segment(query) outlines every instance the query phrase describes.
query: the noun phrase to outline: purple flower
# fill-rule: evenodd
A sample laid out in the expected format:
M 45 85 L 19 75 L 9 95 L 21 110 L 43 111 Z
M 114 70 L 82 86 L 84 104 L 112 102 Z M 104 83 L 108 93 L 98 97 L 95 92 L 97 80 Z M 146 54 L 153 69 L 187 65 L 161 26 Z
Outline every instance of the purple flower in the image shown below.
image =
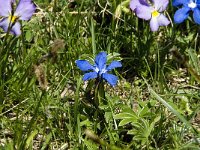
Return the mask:
M 149 5 L 146 1 L 147 0 L 131 0 L 130 3 L 130 7 L 134 12 L 136 8 L 136 7 L 140 5 L 150 6 Z
M 140 18 L 147 20 L 150 20 L 150 27 L 152 31 L 157 31 L 159 28 L 159 26 L 167 26 L 170 22 L 167 17 L 162 14 L 163 11 L 167 8 L 169 1 L 167 0 L 152 0 L 152 4 L 147 3 L 147 1 L 145 0 L 131 0 L 130 4 L 130 8 L 134 11 L 135 11 L 137 16 Z
M 36 9 L 36 7 L 32 0 L 20 0 L 15 10 L 13 8 L 15 1 L 16 0 L 0 0 L 0 16 L 1 16 L 4 18 L 0 20 L 0 27 L 3 28 L 3 29 L 6 33 L 10 27 L 10 33 L 14 34 L 15 35 L 20 35 L 21 33 L 21 26 L 18 20 L 29 20 L 32 16 Z
M 174 19 L 175 23 L 181 23 L 186 19 L 188 18 L 190 12 L 192 11 L 193 13 L 193 17 L 194 21 L 198 24 L 200 24 L 200 0 L 174 0 L 173 2 L 173 6 L 184 6 L 175 12 Z
M 85 81 L 91 79 L 97 78 L 98 77 L 100 79 L 105 79 L 110 85 L 115 86 L 117 82 L 118 79 L 117 76 L 107 73 L 109 71 L 113 69 L 118 67 L 122 67 L 122 65 L 119 61 L 115 61 L 111 62 L 111 64 L 107 66 L 106 64 L 107 60 L 107 54 L 104 52 L 100 52 L 95 58 L 95 63 L 94 65 L 90 64 L 87 60 L 76 60 L 76 63 L 80 70 L 85 71 L 93 71 L 91 72 L 85 73 L 83 79 Z

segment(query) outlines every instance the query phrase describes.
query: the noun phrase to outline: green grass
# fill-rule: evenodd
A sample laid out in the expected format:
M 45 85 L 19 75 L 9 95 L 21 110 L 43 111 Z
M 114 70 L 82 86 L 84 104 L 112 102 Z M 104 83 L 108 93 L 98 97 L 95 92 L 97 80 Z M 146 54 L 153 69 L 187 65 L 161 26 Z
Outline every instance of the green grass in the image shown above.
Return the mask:
M 15 149 L 86 149 L 90 150 L 101 149 L 124 149 L 128 150 L 135 149 L 199 149 L 200 141 L 200 128 L 199 124 L 200 118 L 200 62 L 199 57 L 200 47 L 199 26 L 193 23 L 190 19 L 179 25 L 175 24 L 160 28 L 158 32 L 151 32 L 149 28 L 149 22 L 138 19 L 128 8 L 128 3 L 120 0 L 108 1 L 77 0 L 73 3 L 62 0 L 47 1 L 35 0 L 38 7 L 37 11 L 29 22 L 23 22 L 23 34 L 18 37 L 7 35 L 1 29 L 0 42 L 0 69 L 1 73 L 0 80 L 0 149 L 10 150 Z M 105 96 L 102 100 L 101 92 L 95 89 L 94 80 L 87 82 L 82 81 L 83 72 L 78 69 L 75 63 L 76 59 L 85 59 L 92 61 L 99 51 L 106 51 L 109 55 L 108 63 L 114 60 L 122 60 L 123 67 L 113 71 L 119 78 L 118 85 L 114 88 L 105 83 Z M 170 4 L 168 8 L 169 16 L 173 19 L 175 9 Z M 99 106 L 95 105 L 95 100 L 100 100 Z M 125 5 L 123 9 L 119 6 L 122 2 Z M 119 18 L 114 17 L 116 13 Z

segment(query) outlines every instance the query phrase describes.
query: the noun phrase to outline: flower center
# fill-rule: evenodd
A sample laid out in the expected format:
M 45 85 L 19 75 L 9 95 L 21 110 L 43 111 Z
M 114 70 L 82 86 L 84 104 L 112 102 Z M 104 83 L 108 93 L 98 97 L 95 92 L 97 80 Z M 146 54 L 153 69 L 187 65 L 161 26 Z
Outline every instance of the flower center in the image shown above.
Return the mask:
M 100 69 L 99 71 L 99 68 L 95 67 L 95 72 L 98 73 L 99 73 Z
M 157 11 L 155 10 L 151 12 L 153 18 L 154 17 L 158 17 L 160 13 Z
M 106 73 L 108 71 L 106 69 L 102 69 L 101 74 Z
M 188 7 L 192 8 L 192 9 L 196 7 L 197 5 L 197 4 L 191 1 L 188 5 Z
M 15 23 L 18 18 L 18 16 L 16 16 L 10 15 L 8 19 L 10 19 L 8 20 L 12 22 L 10 23 Z
M 100 76 L 108 71 L 106 69 L 106 64 L 105 67 L 102 69 L 97 68 L 99 67 L 95 67 L 94 70 L 97 74 L 98 72 L 99 77 Z

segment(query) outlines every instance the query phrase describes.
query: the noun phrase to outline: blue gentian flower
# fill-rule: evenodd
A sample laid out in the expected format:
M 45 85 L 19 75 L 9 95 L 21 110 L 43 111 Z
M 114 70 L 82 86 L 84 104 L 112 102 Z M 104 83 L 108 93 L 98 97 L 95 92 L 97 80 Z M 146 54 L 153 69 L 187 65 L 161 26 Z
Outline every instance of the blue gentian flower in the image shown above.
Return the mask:
M 181 23 L 186 19 L 188 18 L 190 12 L 192 11 L 193 13 L 193 17 L 194 21 L 198 24 L 200 24 L 200 0 L 174 0 L 173 2 L 173 6 L 182 6 L 182 8 L 181 8 L 175 12 L 174 18 L 174 22 L 177 23 Z
M 131 0 L 130 3 L 130 8 L 136 13 L 137 17 L 147 20 L 150 20 L 150 25 L 151 31 L 158 31 L 160 25 L 161 26 L 167 26 L 170 22 L 166 16 L 163 13 L 166 9 L 168 5 L 169 1 L 170 0 L 152 0 L 149 4 L 147 0 Z
M 119 67 L 123 67 L 122 66 L 121 62 L 117 61 L 112 61 L 111 64 L 107 66 L 106 64 L 107 60 L 107 54 L 105 52 L 101 52 L 95 57 L 95 61 L 94 65 L 90 64 L 87 60 L 76 60 L 76 64 L 79 68 L 80 70 L 85 71 L 93 71 L 91 72 L 85 73 L 83 79 L 85 81 L 90 79 L 99 78 L 101 81 L 101 79 L 105 79 L 111 86 L 115 86 L 117 84 L 117 80 L 118 80 L 117 76 L 107 73 L 108 72 L 115 68 Z
M 36 5 L 31 1 L 33 0 L 19 0 L 18 4 L 15 10 L 13 6 L 15 5 L 16 1 L 14 0 L 0 0 L 0 16 L 1 16 L 4 18 L 0 20 L 0 27 L 6 32 L 8 31 L 9 27 L 11 27 L 10 32 L 12 34 L 17 35 L 17 36 L 21 34 L 21 26 L 19 22 L 19 20 L 30 20 L 30 19 L 35 11 L 36 9 Z

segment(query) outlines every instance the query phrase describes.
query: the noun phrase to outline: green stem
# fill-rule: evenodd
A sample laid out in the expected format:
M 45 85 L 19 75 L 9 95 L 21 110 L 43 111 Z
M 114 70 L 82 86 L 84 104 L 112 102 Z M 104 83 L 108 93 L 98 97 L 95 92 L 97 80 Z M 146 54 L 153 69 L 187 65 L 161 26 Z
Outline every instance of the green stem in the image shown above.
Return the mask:
M 22 138 L 26 140 L 23 140 L 21 144 L 20 143 L 20 148 L 18 149 L 24 149 L 26 144 L 26 142 L 28 138 L 28 137 L 32 131 L 33 129 L 33 125 L 36 120 L 35 120 L 37 116 L 39 108 L 40 105 L 43 98 L 46 94 L 46 92 L 47 91 L 43 90 L 39 100 L 33 114 L 34 114 L 30 121 L 25 130 L 25 132 L 27 132 L 26 136 L 27 134 L 26 138 L 24 138 L 26 137 Z

